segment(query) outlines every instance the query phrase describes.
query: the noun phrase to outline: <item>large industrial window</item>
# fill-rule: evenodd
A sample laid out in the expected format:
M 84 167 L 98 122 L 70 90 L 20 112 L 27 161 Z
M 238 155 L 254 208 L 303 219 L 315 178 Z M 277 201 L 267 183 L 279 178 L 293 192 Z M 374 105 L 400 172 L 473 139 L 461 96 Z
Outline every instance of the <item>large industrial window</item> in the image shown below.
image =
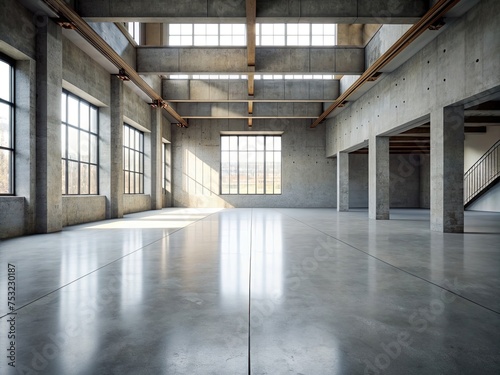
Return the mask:
M 269 23 L 259 24 L 256 24 L 256 46 L 335 46 L 337 42 L 336 38 L 337 30 L 336 24 L 285 23 Z M 174 46 L 246 46 L 246 24 L 169 24 L 169 45 Z
M 271 24 L 256 24 L 256 46 L 332 46 L 336 45 L 336 24 L 320 24 L 298 23 L 275 23 Z
M 246 28 L 245 24 L 169 24 L 169 45 L 174 46 L 246 46 Z
M 221 135 L 221 194 L 281 194 L 281 136 L 255 135 L 257 136 L 235 135 Z
M 163 143 L 162 153 L 163 159 L 163 192 L 166 193 L 171 191 L 171 184 L 170 177 L 171 173 L 170 156 L 170 145 L 167 143 Z
M 144 194 L 144 133 L 136 129 L 129 125 L 125 124 L 124 127 L 123 137 L 124 179 L 124 194 Z
M 98 109 L 86 101 L 65 91 L 62 93 L 61 110 L 61 116 L 62 120 L 61 131 L 62 167 L 62 193 L 69 195 L 81 195 L 98 194 L 99 161 L 99 149 L 98 142 L 99 138 L 98 121 Z
M 14 195 L 14 107 L 14 69 L 12 63 L 0 55 L 0 195 Z

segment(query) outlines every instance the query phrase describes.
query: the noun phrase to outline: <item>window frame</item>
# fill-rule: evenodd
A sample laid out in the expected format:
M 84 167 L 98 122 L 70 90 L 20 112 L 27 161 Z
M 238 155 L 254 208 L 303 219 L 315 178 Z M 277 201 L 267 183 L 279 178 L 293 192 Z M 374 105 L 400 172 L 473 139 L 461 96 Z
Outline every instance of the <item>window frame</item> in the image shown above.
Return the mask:
M 283 166 L 282 157 L 283 153 L 282 144 L 282 135 L 275 134 L 271 135 L 265 134 L 254 134 L 250 135 L 242 134 L 232 134 L 234 135 L 220 134 L 220 177 L 219 181 L 220 187 L 220 195 L 283 195 L 283 178 L 282 170 Z M 246 184 L 246 192 L 242 192 L 241 186 L 240 163 L 240 138 L 246 138 L 248 143 L 248 138 L 256 138 L 255 142 L 256 146 L 255 150 L 255 193 L 248 191 L 249 182 L 248 173 L 248 160 L 247 163 L 247 171 Z M 229 183 L 229 191 L 225 193 L 223 182 L 225 176 L 223 174 L 223 152 L 229 152 L 229 166 L 231 163 L 230 156 L 232 152 L 236 153 L 237 188 L 235 193 L 231 193 L 231 183 Z M 267 192 L 268 184 L 267 167 L 268 163 L 267 156 L 269 152 L 273 153 L 273 173 L 272 180 L 273 192 Z M 262 170 L 263 178 L 263 192 L 258 192 L 258 174 L 259 167 L 258 154 L 260 151 L 263 155 L 263 165 Z M 231 148 L 229 139 L 229 146 L 228 150 L 224 150 L 222 146 L 222 137 L 237 137 L 237 146 L 235 150 Z M 268 138 L 280 138 L 280 146 L 279 150 L 268 148 Z M 257 150 L 257 137 L 264 137 L 264 145 L 262 150 Z M 274 160 L 274 156 L 279 151 L 279 161 L 280 169 L 278 174 L 274 167 L 276 163 Z M 279 184 L 279 192 L 276 192 L 276 184 Z M 276 179 L 279 175 L 279 180 Z
M 169 46 L 176 47 L 246 47 L 246 25 L 238 23 L 188 23 L 169 23 L 168 42 Z M 231 25 L 231 34 L 221 34 L 221 25 Z M 234 33 L 235 25 L 241 26 L 245 26 L 244 34 Z M 217 33 L 209 33 L 208 31 L 209 25 L 217 27 Z M 179 33 L 173 33 L 171 26 L 179 27 Z M 230 38 L 231 43 L 222 43 L 221 38 Z M 213 43 L 206 43 L 211 38 L 217 38 L 217 44 Z M 189 38 L 190 43 L 183 42 L 183 38 Z M 241 43 L 235 44 L 234 41 L 238 39 L 241 39 Z M 204 32 L 199 32 L 200 27 L 204 27 Z M 190 28 L 190 33 L 183 29 L 183 25 L 185 29 Z M 174 42 L 174 38 L 178 38 L 178 43 Z M 205 41 L 200 43 L 200 40 L 204 40 Z
M 304 48 L 311 47 L 333 47 L 338 45 L 337 37 L 338 33 L 338 28 L 336 23 L 256 23 L 256 47 L 300 47 Z M 334 39 L 334 44 L 325 44 L 324 41 L 326 36 L 333 36 L 330 34 L 325 34 L 324 30 L 326 25 L 333 25 L 335 30 L 333 35 Z M 301 25 L 308 25 L 309 30 L 307 36 L 309 40 L 308 44 L 302 44 L 299 42 L 301 34 L 299 31 Z M 313 33 L 313 25 L 322 25 L 323 33 L 321 34 Z M 284 35 L 275 32 L 275 26 L 284 25 Z M 273 33 L 262 33 L 262 27 L 264 24 L 267 29 L 272 25 Z M 273 43 L 268 43 L 262 44 L 262 37 L 270 37 L 273 39 Z M 313 43 L 313 39 L 318 36 L 322 36 L 323 44 Z M 297 33 L 289 34 L 289 26 L 297 27 Z M 275 43 L 276 37 L 280 38 L 284 36 L 284 40 L 283 43 Z M 289 40 L 294 37 L 297 37 L 297 43 L 289 43 Z
M 61 131 L 64 126 L 65 130 L 64 140 L 65 142 L 64 150 L 66 155 L 61 155 L 62 162 L 65 162 L 65 166 L 62 166 L 62 173 L 64 180 L 64 189 L 61 194 L 64 196 L 76 196 L 80 195 L 87 196 L 92 196 L 99 195 L 100 177 L 100 147 L 99 124 L 99 108 L 91 103 L 64 89 L 61 96 L 66 95 L 65 110 L 66 112 L 65 121 L 63 121 L 63 116 L 61 116 Z M 69 193 L 69 162 L 78 163 L 78 193 Z M 69 129 L 75 129 L 78 133 L 78 161 L 69 157 Z M 70 96 L 78 101 L 78 125 L 69 124 L 68 115 L 69 111 L 68 104 Z M 89 126 L 88 130 L 82 128 L 80 123 L 81 121 L 81 102 L 89 107 Z M 82 161 L 81 148 L 81 134 L 85 132 L 88 136 L 88 161 Z M 88 165 L 88 192 L 82 192 L 82 164 Z M 92 191 L 91 166 L 95 167 L 96 171 L 95 192 Z M 96 138 L 96 151 L 95 162 L 92 162 L 92 137 Z M 96 132 L 92 132 L 92 120 L 91 115 L 93 109 L 96 113 Z M 61 132 L 61 138 L 63 137 Z
M 4 193 L 0 192 L 0 196 L 15 196 L 16 192 L 15 185 L 16 163 L 15 141 L 16 139 L 16 123 L 15 112 L 16 106 L 15 99 L 15 60 L 1 53 L 0 54 L 0 60 L 10 66 L 9 82 L 10 80 L 10 101 L 0 98 L 0 103 L 10 106 L 10 147 L 0 146 L 0 150 L 7 150 L 10 154 L 10 164 L 9 168 L 10 172 L 8 184 L 10 188 L 8 193 Z
M 145 136 L 144 132 L 127 123 L 123 123 L 123 175 L 124 181 L 123 190 L 124 194 L 131 195 L 140 194 L 144 194 L 145 176 L 145 157 L 144 140 Z M 139 147 L 137 150 L 135 143 L 135 136 L 133 138 L 131 134 L 139 134 Z M 135 162 L 137 153 L 139 156 L 139 171 L 136 171 Z M 139 189 L 137 191 L 135 182 L 137 174 L 139 177 Z M 134 175 L 133 193 L 131 191 L 131 175 Z M 131 168 L 131 155 L 134 155 L 134 169 Z M 126 167 L 126 159 L 128 156 L 128 170 Z M 131 139 L 134 138 L 134 146 L 131 145 Z M 126 133 L 126 128 L 128 132 L 128 140 L 126 141 L 127 134 Z M 128 182 L 126 178 L 128 172 Z M 128 186 L 128 192 L 126 191 Z
M 162 142 L 162 162 L 163 166 L 162 171 L 163 171 L 162 182 L 162 187 L 163 193 L 164 195 L 171 192 L 171 182 L 170 177 L 171 167 L 170 163 L 167 163 L 167 154 L 169 145 L 170 144 L 166 142 Z
M 256 23 L 256 47 L 330 47 L 337 46 L 338 26 L 336 23 L 282 23 L 284 22 L 272 23 L 267 22 L 263 23 Z M 235 25 L 241 26 L 245 24 L 233 23 L 219 23 L 215 24 L 205 23 L 169 23 L 168 42 L 169 46 L 180 47 L 242 47 L 246 46 L 246 27 L 243 35 L 234 31 Z M 221 25 L 231 25 L 231 34 L 221 34 Z M 207 29 L 208 25 L 217 25 L 217 35 L 213 34 L 208 34 Z M 331 25 L 335 28 L 333 34 L 325 32 L 325 25 Z M 211 43 L 206 43 L 209 37 L 217 37 L 217 44 Z M 204 26 L 205 33 L 196 32 L 196 27 Z M 179 27 L 179 33 L 172 33 L 171 26 Z M 329 37 L 333 37 L 334 42 L 325 44 L 325 40 Z M 234 42 L 235 38 L 243 38 L 242 43 L 236 44 Z M 262 43 L 263 37 L 272 39 L 272 42 Z M 322 33 L 315 32 L 315 26 L 321 26 Z M 222 38 L 231 40 L 231 43 L 221 43 Z M 190 43 L 183 43 L 183 37 L 189 39 Z M 300 31 L 307 25 L 307 34 Z M 204 37 L 205 43 L 198 42 L 199 39 Z M 319 38 L 321 38 L 322 43 L 313 42 Z M 291 28 L 296 28 L 296 32 L 292 33 Z M 178 38 L 178 42 L 173 43 L 174 38 Z M 304 38 L 308 40 L 307 44 L 303 42 Z M 191 32 L 185 33 L 185 32 L 189 28 Z M 296 42 L 291 42 L 296 38 Z
M 139 22 L 125 22 L 124 25 L 128 33 L 132 39 L 137 45 L 141 45 L 141 23 Z

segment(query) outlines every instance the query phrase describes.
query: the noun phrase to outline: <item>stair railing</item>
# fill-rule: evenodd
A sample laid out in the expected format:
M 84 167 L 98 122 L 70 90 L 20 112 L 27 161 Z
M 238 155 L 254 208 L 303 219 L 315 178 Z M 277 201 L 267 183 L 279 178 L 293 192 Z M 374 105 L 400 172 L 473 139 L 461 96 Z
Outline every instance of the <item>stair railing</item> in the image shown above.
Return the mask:
M 464 174 L 464 204 L 466 205 L 498 178 L 500 177 L 500 139 Z

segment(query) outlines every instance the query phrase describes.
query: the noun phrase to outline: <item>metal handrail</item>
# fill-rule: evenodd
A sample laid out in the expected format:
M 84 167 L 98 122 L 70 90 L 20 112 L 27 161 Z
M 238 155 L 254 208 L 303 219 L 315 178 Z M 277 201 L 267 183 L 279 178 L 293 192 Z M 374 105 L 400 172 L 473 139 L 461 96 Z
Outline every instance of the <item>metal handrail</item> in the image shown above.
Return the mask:
M 464 204 L 466 205 L 476 197 L 493 182 L 500 177 L 500 139 L 464 174 Z

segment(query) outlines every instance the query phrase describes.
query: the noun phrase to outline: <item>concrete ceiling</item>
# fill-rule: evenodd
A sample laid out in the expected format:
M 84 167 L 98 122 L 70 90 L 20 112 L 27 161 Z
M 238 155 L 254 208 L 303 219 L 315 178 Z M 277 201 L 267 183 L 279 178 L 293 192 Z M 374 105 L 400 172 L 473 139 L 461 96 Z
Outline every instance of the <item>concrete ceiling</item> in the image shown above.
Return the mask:
M 276 47 L 269 48 L 257 47 L 255 54 L 255 68 L 247 57 L 253 50 L 248 48 L 203 48 L 137 47 L 137 71 L 144 75 L 212 73 L 223 74 L 235 73 L 248 75 L 248 85 L 243 86 L 237 82 L 210 81 L 202 83 L 191 80 L 174 84 L 187 86 L 173 90 L 172 83 L 164 82 L 162 95 L 184 118 L 201 119 L 230 118 L 237 119 L 265 118 L 288 119 L 315 119 L 342 93 L 342 84 L 340 80 L 325 81 L 307 80 L 262 80 L 253 82 L 253 74 L 341 74 L 346 83 L 352 75 L 354 81 L 365 71 L 366 49 L 357 47 L 339 46 L 330 48 L 296 47 L 292 48 Z M 213 0 L 195 0 L 188 2 L 169 0 L 155 3 L 154 7 L 145 6 L 142 0 L 80 0 L 75 11 L 87 20 L 102 22 L 116 21 L 165 22 L 246 22 L 249 28 L 252 22 L 322 22 L 388 24 L 412 24 L 425 14 L 429 7 L 429 0 L 400 0 L 396 8 L 392 0 L 365 0 L 347 1 L 299 0 L 291 5 L 287 2 L 258 0 L 232 0 L 224 2 Z M 400 66 L 444 30 L 446 26 L 441 31 L 426 31 L 382 70 L 385 75 Z M 63 34 L 112 74 L 117 68 L 75 31 L 65 31 Z M 496 124 L 500 122 L 499 108 L 484 108 L 485 103 L 482 108 L 470 109 L 466 115 L 469 122 L 475 126 L 491 123 Z M 329 116 L 336 116 L 352 102 L 376 85 L 376 81 L 366 83 L 354 92 L 345 105 L 335 109 Z M 35 12 L 44 12 L 53 18 L 55 14 L 42 0 L 19 0 Z M 479 0 L 462 0 L 446 15 L 451 18 L 461 16 Z M 249 4 L 255 7 L 256 17 L 250 20 L 246 16 Z M 130 85 L 146 102 L 150 101 L 147 95 L 136 86 Z
M 390 135 L 389 148 L 391 154 L 430 154 L 430 125 L 427 121 L 425 124 L 403 131 L 399 133 Z M 487 133 L 488 126 L 500 126 L 500 101 L 496 100 L 490 100 L 472 107 L 464 110 L 465 125 L 464 130 L 465 134 Z M 365 154 L 369 153 L 369 148 L 364 146 L 352 152 L 354 154 Z

